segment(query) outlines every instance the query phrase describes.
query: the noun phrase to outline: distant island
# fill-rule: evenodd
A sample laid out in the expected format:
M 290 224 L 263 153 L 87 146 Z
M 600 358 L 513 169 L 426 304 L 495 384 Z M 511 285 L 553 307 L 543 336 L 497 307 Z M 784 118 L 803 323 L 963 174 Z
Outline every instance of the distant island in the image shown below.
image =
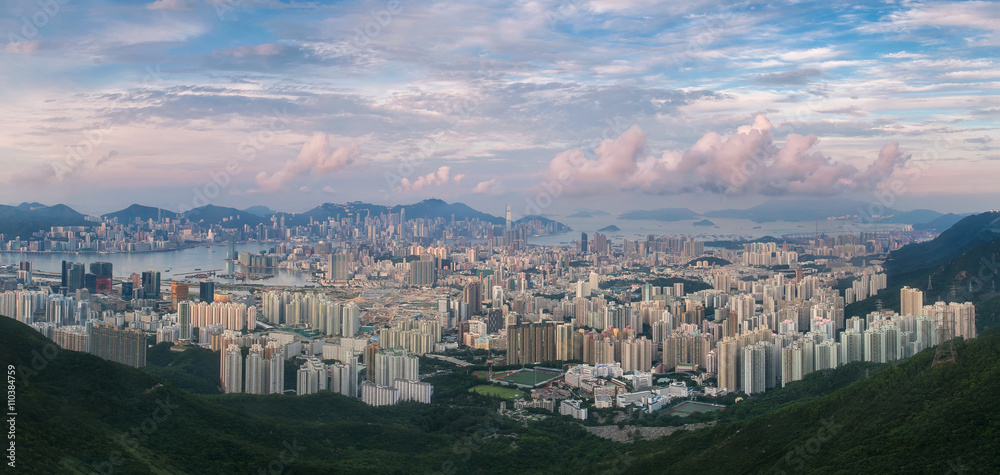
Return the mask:
M 581 218 L 591 218 L 591 217 L 608 215 L 611 214 L 603 210 L 587 209 L 581 209 L 566 217 Z
M 598 230 L 598 232 L 616 232 L 621 231 L 619 230 L 621 229 L 614 225 L 610 225 L 605 227 Z
M 716 224 L 715 223 L 707 219 L 703 219 L 701 220 L 693 223 L 694 226 L 713 226 Z

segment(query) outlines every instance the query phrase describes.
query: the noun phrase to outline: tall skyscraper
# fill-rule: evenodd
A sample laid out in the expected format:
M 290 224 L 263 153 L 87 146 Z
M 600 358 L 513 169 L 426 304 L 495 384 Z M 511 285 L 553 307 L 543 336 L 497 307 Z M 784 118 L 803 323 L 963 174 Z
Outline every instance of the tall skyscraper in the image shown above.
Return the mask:
M 112 277 L 113 264 L 109 262 L 94 262 L 90 264 L 90 272 L 98 277 Z
M 923 291 L 905 286 L 900 291 L 900 300 L 901 306 L 900 315 L 905 316 L 910 315 L 915 316 L 919 316 L 923 310 Z
M 556 360 L 556 325 L 550 322 L 545 323 L 534 323 L 524 324 L 508 327 L 507 338 L 507 364 L 516 364 L 537 363 Z
M 179 332 L 179 340 L 191 340 L 192 325 L 191 322 L 191 307 L 189 301 L 186 300 L 178 302 L 177 309 Z
M 79 289 L 85 288 L 86 276 L 86 270 L 84 264 L 80 263 L 67 263 L 65 268 L 66 280 L 66 287 L 68 292 L 74 292 Z
M 332 254 L 328 257 L 327 266 L 327 280 L 349 280 L 349 274 L 350 256 L 342 253 L 338 253 L 336 254 Z
M 512 209 L 510 204 L 508 203 L 506 206 L 506 230 L 510 230 L 512 226 Z
M 469 305 L 469 315 L 476 315 L 482 312 L 482 302 L 483 298 L 482 293 L 482 282 L 477 281 L 467 283 L 463 289 L 463 294 L 462 301 Z
M 146 366 L 146 337 L 142 331 L 134 328 L 120 329 L 113 325 L 102 323 L 95 323 L 90 328 L 90 353 L 107 360 L 113 361 L 131 366 L 136 368 Z
M 755 344 L 747 346 L 743 349 L 742 380 L 742 391 L 748 395 L 762 393 L 766 390 L 766 353 L 767 349 L 764 345 Z
M 739 349 L 739 343 L 735 338 L 729 337 L 719 342 L 717 347 L 718 351 L 718 364 L 719 368 L 717 382 L 718 387 L 727 389 L 731 391 L 735 391 L 740 389 L 740 375 L 741 371 Z
M 269 340 L 264 347 L 265 374 L 264 387 L 265 394 L 281 394 L 284 390 L 284 362 L 280 345 L 275 340 Z
M 214 281 L 207 279 L 205 279 L 200 282 L 199 287 L 199 296 L 201 301 L 210 303 L 214 301 Z
M 266 366 L 264 356 L 264 348 L 258 344 L 253 344 L 250 349 L 246 361 L 245 392 L 249 394 L 266 394 L 264 385 L 266 373 Z
M 225 363 L 223 367 L 224 373 L 224 377 L 222 383 L 224 393 L 237 393 L 242 392 L 243 379 L 243 360 L 241 351 L 239 346 L 234 343 L 227 346 L 223 352 Z
M 433 257 L 428 256 L 430 259 L 421 258 L 420 260 L 409 263 L 410 269 L 409 284 L 415 286 L 430 286 L 434 284 L 436 271 Z
M 342 331 L 341 335 L 345 337 L 354 337 L 360 329 L 360 307 L 354 302 L 350 302 L 343 306 L 342 315 Z
M 160 271 L 150 270 L 142 273 L 141 278 L 141 283 L 145 298 L 158 299 L 160 298 Z
M 578 249 L 580 253 L 584 253 L 588 252 L 588 238 L 586 233 L 584 232 L 585 233 L 581 233 L 581 238 L 579 244 L 579 249 Z
M 171 285 L 171 305 L 176 308 L 179 302 L 183 301 L 187 301 L 189 298 L 189 285 L 184 282 L 173 282 Z

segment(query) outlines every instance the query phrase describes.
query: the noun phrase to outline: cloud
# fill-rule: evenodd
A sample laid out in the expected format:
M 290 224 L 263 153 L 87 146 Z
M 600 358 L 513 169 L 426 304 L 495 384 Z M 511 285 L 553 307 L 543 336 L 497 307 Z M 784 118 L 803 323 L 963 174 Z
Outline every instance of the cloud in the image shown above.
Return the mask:
M 704 135 L 691 148 L 681 151 L 668 151 L 657 157 L 646 154 L 646 134 L 637 126 L 633 126 L 615 139 L 602 142 L 595 152 L 596 159 L 588 159 L 580 149 L 569 150 L 556 155 L 549 164 L 548 182 L 562 184 L 571 192 L 576 194 L 615 191 L 638 191 L 653 194 L 709 193 L 773 195 L 797 194 L 802 195 L 829 195 L 847 192 L 872 191 L 892 175 L 895 170 L 904 166 L 911 156 L 900 154 L 897 143 L 885 145 L 875 160 L 862 171 L 850 164 L 837 162 L 812 148 L 820 141 L 813 135 L 788 134 L 783 143 L 776 143 L 772 135 L 772 124 L 762 115 L 757 115 L 753 124 L 739 127 L 734 135 L 724 136 L 711 132 Z
M 331 186 L 327 185 L 322 188 L 322 191 L 326 193 L 332 194 L 336 193 L 335 189 Z
M 491 179 L 486 181 L 479 182 L 472 190 L 472 193 L 477 194 L 481 194 L 496 195 L 502 193 L 502 186 L 495 177 Z
M 804 85 L 812 82 L 813 78 L 823 76 L 822 70 L 814 69 L 800 69 L 777 73 L 763 74 L 755 76 L 754 80 L 758 83 L 768 85 L 776 85 L 780 86 L 787 85 Z
M 213 53 L 214 57 L 227 57 L 240 58 L 266 56 L 273 56 L 281 53 L 282 49 L 279 45 L 270 43 L 256 45 L 235 47 L 223 50 Z
M 0 51 L 13 54 L 31 54 L 37 51 L 40 44 L 40 42 L 36 40 L 30 41 L 13 41 L 6 44 Z
M 147 9 L 154 10 L 186 10 L 192 8 L 192 2 L 189 0 L 157 0 L 145 6 Z
M 434 186 L 442 186 L 450 182 L 455 183 L 459 183 L 466 175 L 460 174 L 451 177 L 450 172 L 450 167 L 446 166 L 442 166 L 435 172 L 431 172 L 412 181 L 405 177 L 400 181 L 400 185 L 397 187 L 397 191 L 419 191 L 425 187 Z
M 841 54 L 834 49 L 829 47 L 821 47 L 804 50 L 796 50 L 778 54 L 779 58 L 784 61 L 795 62 L 800 61 L 825 59 L 837 56 Z
M 310 174 L 326 174 L 347 168 L 356 163 L 360 157 L 360 148 L 353 142 L 348 145 L 340 147 L 333 147 L 330 142 L 330 137 L 323 133 L 316 133 L 303 146 L 296 160 L 287 161 L 282 169 L 270 175 L 263 171 L 259 172 L 256 177 L 256 182 L 261 189 L 267 191 L 276 191 L 285 189 L 286 185 L 299 176 Z

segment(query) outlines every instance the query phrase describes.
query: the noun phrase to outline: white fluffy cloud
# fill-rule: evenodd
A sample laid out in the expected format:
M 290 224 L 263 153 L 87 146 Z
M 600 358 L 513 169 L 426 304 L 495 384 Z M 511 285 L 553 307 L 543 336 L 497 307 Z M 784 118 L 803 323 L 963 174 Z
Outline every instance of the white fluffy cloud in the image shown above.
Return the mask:
M 257 174 L 256 179 L 257 184 L 263 191 L 276 191 L 284 189 L 292 181 L 301 176 L 309 174 L 326 174 L 341 170 L 357 163 L 360 157 L 360 149 L 354 142 L 340 147 L 335 147 L 331 144 L 329 135 L 323 133 L 315 133 L 303 146 L 296 160 L 290 160 L 278 171 L 271 174 L 262 171 Z
M 485 194 L 494 195 L 502 193 L 502 186 L 496 178 L 492 178 L 492 179 L 480 182 L 472 189 L 472 193 L 477 194 Z
M 836 161 L 813 148 L 819 140 L 813 135 L 788 134 L 783 144 L 776 142 L 772 134 L 772 124 L 763 115 L 757 115 L 753 124 L 739 127 L 734 135 L 723 136 L 713 132 L 706 134 L 688 150 L 663 152 L 659 157 L 647 154 L 645 147 L 647 135 L 637 126 L 633 126 L 613 140 L 606 140 L 595 150 L 596 159 L 590 159 L 579 149 L 568 150 L 555 156 L 549 165 L 548 180 L 565 184 L 572 192 L 583 193 L 613 190 L 633 190 L 656 194 L 673 194 L 695 192 L 772 195 L 794 194 L 813 195 L 829 195 L 847 192 L 871 190 L 892 175 L 895 170 L 905 165 L 909 157 L 900 154 L 897 143 L 885 145 L 874 161 L 861 170 L 850 164 Z
M 442 186 L 449 183 L 459 183 L 466 176 L 462 174 L 451 176 L 450 167 L 446 166 L 441 166 L 438 170 L 419 177 L 412 181 L 404 177 L 400 182 L 401 185 L 397 186 L 397 191 L 418 191 L 426 187 L 433 186 Z

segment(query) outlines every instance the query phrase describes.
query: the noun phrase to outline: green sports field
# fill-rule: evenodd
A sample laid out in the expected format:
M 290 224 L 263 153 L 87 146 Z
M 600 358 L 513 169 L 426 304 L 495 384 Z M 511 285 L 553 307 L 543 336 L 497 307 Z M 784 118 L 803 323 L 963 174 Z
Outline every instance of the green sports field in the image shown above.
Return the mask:
M 494 375 L 494 380 L 503 381 L 527 387 L 531 387 L 537 384 L 543 383 L 549 380 L 559 377 L 562 374 L 543 371 L 538 371 L 531 369 L 525 369 L 501 378 Z
M 725 407 L 719 405 L 703 403 L 695 401 L 686 401 L 668 409 L 667 413 L 670 414 L 685 417 L 697 412 L 711 412 L 725 409 Z
M 524 396 L 524 394 L 519 390 L 488 385 L 480 385 L 469 389 L 470 392 L 474 392 L 483 395 L 511 399 Z

